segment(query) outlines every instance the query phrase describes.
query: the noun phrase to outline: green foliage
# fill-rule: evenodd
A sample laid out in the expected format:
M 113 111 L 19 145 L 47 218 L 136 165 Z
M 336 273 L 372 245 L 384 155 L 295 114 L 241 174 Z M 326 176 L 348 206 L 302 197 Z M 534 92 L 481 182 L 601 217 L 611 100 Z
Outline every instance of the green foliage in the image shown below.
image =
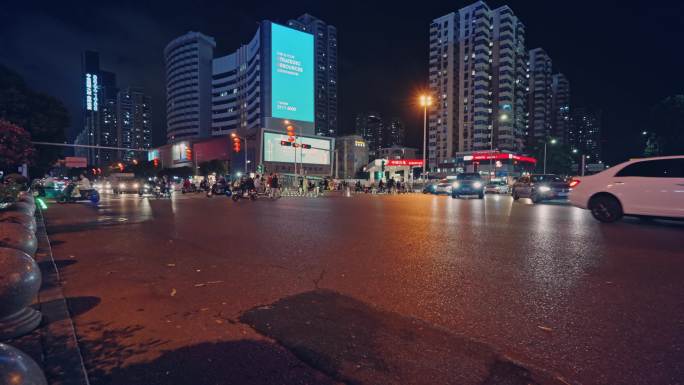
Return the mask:
M 546 149 L 547 153 L 546 166 L 546 172 L 552 174 L 566 175 L 576 173 L 576 171 L 572 169 L 573 157 L 579 159 L 579 154 L 572 154 L 572 150 L 569 146 L 558 143 L 554 144 L 548 143 Z M 542 142 L 534 146 L 530 151 L 537 160 L 535 172 L 538 173 L 542 173 L 544 169 L 544 144 Z
M 684 95 L 675 95 L 666 98 L 654 106 L 651 110 L 649 122 L 650 127 L 647 131 L 649 135 L 646 145 L 645 153 L 650 156 L 661 155 L 679 155 L 684 154 Z
M 19 192 L 27 189 L 27 181 L 22 175 L 16 174 L 10 174 L 5 177 L 0 185 L 0 204 L 3 204 L 15 202 Z
M 0 65 L 0 118 L 22 127 L 29 132 L 33 141 L 58 142 L 65 142 L 65 131 L 70 123 L 69 115 L 65 106 L 58 100 L 48 95 L 31 90 L 17 73 L 5 67 Z M 41 146 L 37 152 L 33 167 L 30 171 L 32 175 L 41 175 L 47 171 L 62 154 L 62 149 L 58 147 Z
M 0 169 L 6 172 L 14 172 L 18 169 L 16 167 L 25 163 L 30 165 L 34 158 L 35 151 L 31 142 L 31 137 L 23 128 L 4 120 L 0 119 Z

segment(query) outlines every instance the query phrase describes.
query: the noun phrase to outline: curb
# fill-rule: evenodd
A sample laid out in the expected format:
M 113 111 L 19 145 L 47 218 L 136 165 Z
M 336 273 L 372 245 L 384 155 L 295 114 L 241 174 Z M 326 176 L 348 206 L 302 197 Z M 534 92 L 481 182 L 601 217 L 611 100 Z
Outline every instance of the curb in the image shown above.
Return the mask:
M 37 306 L 43 315 L 44 321 L 39 329 L 41 336 L 41 343 L 43 350 L 44 371 L 50 385 L 90 385 L 76 334 L 67 303 L 62 291 L 59 273 L 54 260 L 43 216 L 42 209 L 38 208 L 35 213 L 37 227 L 36 232 L 38 243 L 38 250 L 34 256 L 41 269 L 43 283 L 37 297 Z

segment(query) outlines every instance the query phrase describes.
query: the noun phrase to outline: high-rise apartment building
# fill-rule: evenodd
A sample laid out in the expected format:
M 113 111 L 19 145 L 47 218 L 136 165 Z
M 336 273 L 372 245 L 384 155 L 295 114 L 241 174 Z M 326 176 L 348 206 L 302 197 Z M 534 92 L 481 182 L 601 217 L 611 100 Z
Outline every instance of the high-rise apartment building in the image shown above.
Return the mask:
M 552 130 L 553 125 L 552 116 L 552 101 L 553 97 L 552 86 L 552 61 L 546 52 L 541 48 L 536 48 L 529 51 L 529 71 L 530 75 L 529 80 L 528 108 L 529 114 L 528 120 L 527 141 L 527 145 L 531 148 L 553 135 Z
M 211 128 L 211 103 L 212 69 L 213 51 L 216 44 L 214 39 L 198 32 L 189 32 L 169 42 L 164 51 L 166 70 L 167 120 L 167 141 L 172 142 L 192 138 L 204 138 L 210 136 Z
M 85 51 L 82 56 L 82 79 L 84 80 L 83 99 L 84 129 L 78 137 L 78 144 L 97 146 L 116 146 L 116 95 L 118 91 L 116 83 L 116 75 L 111 72 L 105 71 L 100 68 L 99 53 L 92 51 Z M 84 151 L 79 151 L 79 154 L 87 156 L 89 164 L 98 165 L 106 164 L 116 159 L 116 151 L 90 148 Z
M 371 160 L 375 158 L 380 150 L 384 145 L 385 132 L 386 128 L 381 115 L 375 112 L 357 114 L 355 125 L 356 127 L 355 132 L 363 137 L 367 144 Z
M 316 84 L 317 60 L 314 34 L 306 31 L 265 20 L 258 23 L 255 34 L 249 41 L 225 56 L 213 58 L 214 39 L 197 32 L 191 32 L 171 42 L 165 49 L 167 65 L 167 99 L 168 139 L 175 145 L 173 166 L 187 166 L 191 157 L 183 156 L 183 150 L 192 147 L 196 138 L 236 134 L 248 156 L 233 156 L 231 166 L 243 170 L 271 169 L 280 172 L 295 171 L 289 154 L 299 148 L 300 165 L 296 168 L 311 173 L 325 173 L 331 159 L 330 150 L 315 158 L 312 150 L 307 162 L 307 153 L 298 146 L 284 146 L 282 136 L 292 127 L 299 140 L 314 142 L 317 150 L 324 146 L 334 146 L 334 140 L 326 138 L 309 138 L 316 135 L 317 88 Z M 208 106 L 206 126 L 204 106 Z
M 571 127 L 570 94 L 570 87 L 568 79 L 561 73 L 557 73 L 552 76 L 552 102 L 551 113 L 552 135 L 563 143 L 569 143 L 569 138 Z
M 335 27 L 309 14 L 304 14 L 296 19 L 288 21 L 288 26 L 313 34 L 314 38 L 315 56 L 315 131 L 316 135 L 335 136 L 338 132 L 338 122 L 337 53 L 337 31 Z
M 151 149 L 151 115 L 150 97 L 145 94 L 142 89 L 136 88 L 126 88 L 119 91 L 117 101 L 117 125 L 118 127 L 117 134 L 119 146 L 124 148 L 139 149 Z M 138 158 L 139 153 L 131 151 L 129 152 L 124 151 L 118 158 L 127 161 Z
M 490 143 L 491 148 L 495 149 L 519 152 L 523 151 L 527 126 L 527 104 L 528 80 L 529 76 L 527 64 L 528 53 L 525 46 L 525 26 L 507 5 L 492 10 L 493 21 L 492 62 L 492 77 L 491 90 L 493 98 L 493 114 L 492 118 L 493 128 L 493 139 Z
M 572 111 L 571 123 L 568 138 L 569 144 L 572 149 L 577 151 L 578 154 L 585 156 L 587 164 L 592 163 L 599 163 L 602 159 L 601 130 L 601 112 L 593 112 L 581 107 L 575 107 Z
M 405 131 L 404 126 L 402 121 L 396 118 L 392 118 L 389 122 L 385 127 L 383 138 L 383 143 L 382 147 L 403 146 L 404 144 Z
M 249 43 L 240 47 L 234 52 L 228 55 L 214 59 L 212 66 L 212 86 L 211 94 L 212 108 L 211 115 L 212 119 L 211 128 L 212 135 L 222 135 L 237 129 L 254 130 L 262 126 L 262 107 L 261 99 L 262 93 L 260 85 L 263 84 L 262 73 L 261 41 L 262 37 L 259 30 Z
M 508 7 L 502 7 L 492 10 L 482 0 L 434 20 L 430 26 L 430 42 L 429 71 L 430 91 L 437 101 L 429 111 L 428 168 L 433 169 L 453 165 L 457 153 L 494 149 L 514 151 L 521 151 L 527 122 L 526 110 L 527 74 L 524 26 Z

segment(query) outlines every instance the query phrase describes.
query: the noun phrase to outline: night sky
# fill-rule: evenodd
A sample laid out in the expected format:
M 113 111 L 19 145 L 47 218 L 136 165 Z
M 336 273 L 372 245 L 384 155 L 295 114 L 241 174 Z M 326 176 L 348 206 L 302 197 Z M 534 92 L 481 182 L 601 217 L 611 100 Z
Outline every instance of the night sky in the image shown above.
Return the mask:
M 57 97 L 67 104 L 73 119 L 71 138 L 82 126 L 80 110 L 80 53 L 87 49 L 100 51 L 101 68 L 117 73 L 119 86 L 142 86 L 153 98 L 154 142 L 159 145 L 165 138 L 165 110 L 163 49 L 170 40 L 190 30 L 201 31 L 217 40 L 216 56 L 231 52 L 254 35 L 258 21 L 266 19 L 284 23 L 306 11 L 338 27 L 339 53 L 340 120 L 342 132 L 352 132 L 354 114 L 367 110 L 377 111 L 389 118 L 397 115 L 407 124 L 407 144 L 418 147 L 422 138 L 422 113 L 415 103 L 415 95 L 427 85 L 428 61 L 428 30 L 431 20 L 471 3 L 460 1 L 383 2 L 367 1 L 126 1 L 108 2 L 86 1 L 4 1 L 0 11 L 0 62 L 21 74 L 33 88 Z M 526 26 L 528 48 L 543 47 L 551 57 L 556 71 L 564 72 L 570 80 L 573 104 L 603 111 L 605 158 L 610 164 L 637 154 L 644 148 L 639 132 L 644 128 L 649 108 L 663 97 L 684 92 L 684 20 L 684 2 L 566 1 L 511 1 L 488 1 L 491 8 L 508 4 Z

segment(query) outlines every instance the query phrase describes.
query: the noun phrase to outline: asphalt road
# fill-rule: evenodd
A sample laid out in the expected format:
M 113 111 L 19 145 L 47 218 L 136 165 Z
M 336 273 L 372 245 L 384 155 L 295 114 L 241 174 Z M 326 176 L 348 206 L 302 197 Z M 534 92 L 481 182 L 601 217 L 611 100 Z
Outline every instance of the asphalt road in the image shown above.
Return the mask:
M 51 205 L 46 214 L 48 230 L 93 384 L 192 384 L 407 383 L 505 383 L 494 381 L 502 357 L 570 384 L 684 384 L 684 224 L 630 219 L 610 225 L 597 223 L 586 211 L 558 204 L 532 204 L 502 196 L 487 196 L 484 201 L 423 195 L 286 198 L 276 201 L 232 202 L 224 197 L 180 196 L 170 200 L 106 197 L 97 208 L 87 204 Z

